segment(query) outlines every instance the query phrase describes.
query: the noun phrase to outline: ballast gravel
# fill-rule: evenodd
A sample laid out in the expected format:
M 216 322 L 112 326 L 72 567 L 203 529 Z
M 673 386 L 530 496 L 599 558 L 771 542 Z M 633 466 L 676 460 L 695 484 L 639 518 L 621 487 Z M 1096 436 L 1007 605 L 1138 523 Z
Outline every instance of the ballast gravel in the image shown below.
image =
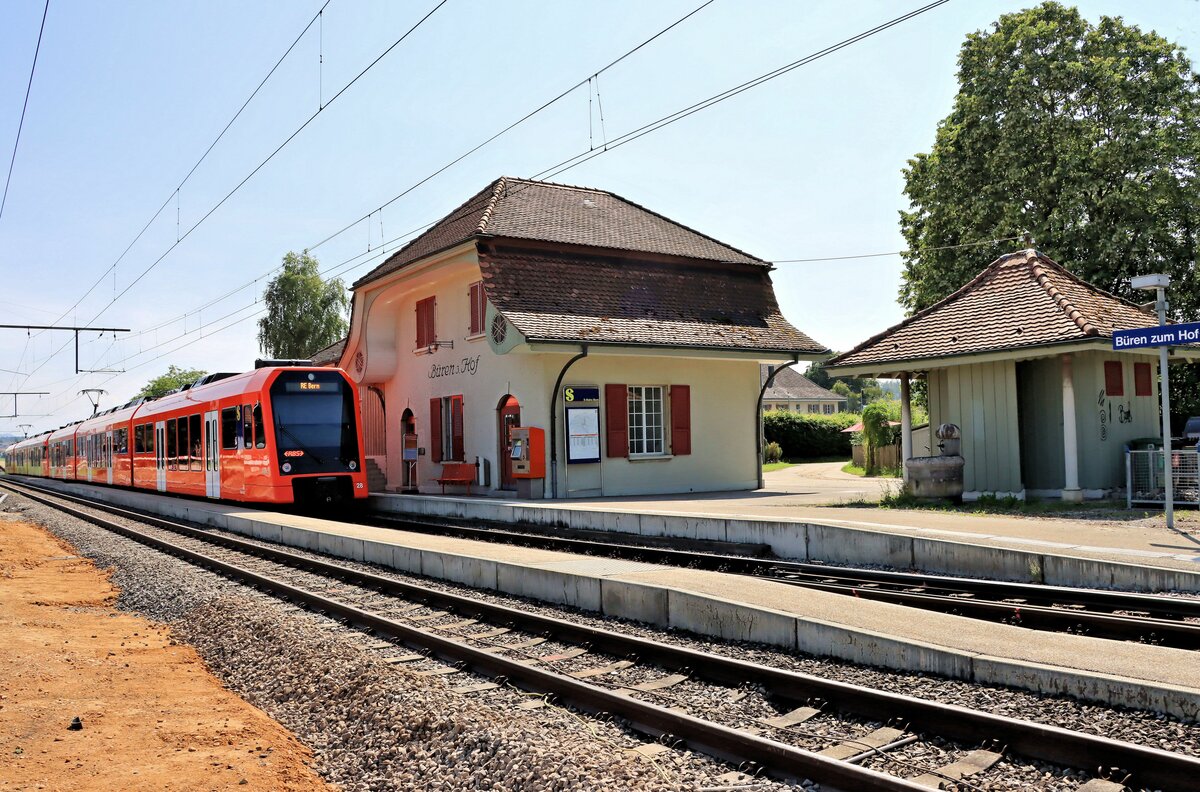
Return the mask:
M 550 705 L 524 711 L 516 706 L 529 695 L 509 688 L 495 689 L 501 695 L 483 699 L 452 692 L 445 676 L 418 677 L 405 666 L 386 663 L 387 654 L 363 648 L 364 637 L 323 618 L 291 609 L 278 601 L 86 523 L 26 500 L 10 498 L 4 509 L 43 526 L 112 573 L 112 579 L 121 591 L 117 606 L 169 624 L 179 639 L 192 645 L 226 685 L 285 725 L 314 750 L 322 776 L 338 787 L 355 792 L 371 790 L 622 790 L 735 789 L 755 792 L 789 788 L 783 784 L 750 778 L 730 783 L 730 768 L 690 752 L 666 751 L 645 759 L 628 752 L 642 742 L 621 728 Z

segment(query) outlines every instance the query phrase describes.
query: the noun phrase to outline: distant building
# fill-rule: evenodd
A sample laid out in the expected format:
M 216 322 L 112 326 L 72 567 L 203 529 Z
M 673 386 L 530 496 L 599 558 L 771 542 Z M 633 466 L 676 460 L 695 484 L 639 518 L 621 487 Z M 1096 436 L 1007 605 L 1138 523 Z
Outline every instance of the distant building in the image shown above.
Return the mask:
M 808 414 L 823 414 L 827 415 L 845 411 L 848 399 L 816 384 L 792 368 L 787 368 L 775 373 L 774 382 L 764 393 L 762 400 L 763 410 L 778 410 L 798 412 Z M 760 382 L 765 384 L 773 367 L 763 364 L 760 368 Z
M 829 350 L 794 328 L 780 313 L 770 277 L 772 265 L 606 191 L 501 177 L 355 283 L 349 338 L 317 354 L 343 368 L 361 385 L 367 452 L 375 468 L 373 490 L 441 492 L 440 480 L 473 477 L 472 492 L 556 498 L 748 489 L 758 487 L 761 468 L 756 446 L 761 365 L 818 359 Z

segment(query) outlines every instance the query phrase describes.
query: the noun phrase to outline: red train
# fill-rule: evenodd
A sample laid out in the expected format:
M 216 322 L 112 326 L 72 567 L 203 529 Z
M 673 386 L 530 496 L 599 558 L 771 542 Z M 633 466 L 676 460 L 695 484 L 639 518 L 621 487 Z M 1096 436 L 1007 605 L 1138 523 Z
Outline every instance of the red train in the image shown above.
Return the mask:
M 8 473 L 114 485 L 222 500 L 278 504 L 346 501 L 368 497 L 357 386 L 338 368 L 263 365 L 245 374 L 211 374 L 184 389 L 153 400 L 137 400 L 86 419 L 18 442 L 6 450 Z

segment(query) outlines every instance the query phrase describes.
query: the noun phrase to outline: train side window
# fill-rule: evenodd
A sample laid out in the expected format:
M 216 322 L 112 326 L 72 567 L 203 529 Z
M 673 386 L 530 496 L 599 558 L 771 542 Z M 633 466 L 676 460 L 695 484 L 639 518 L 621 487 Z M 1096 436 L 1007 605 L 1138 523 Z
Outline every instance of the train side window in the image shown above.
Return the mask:
M 202 463 L 201 446 L 202 442 L 201 421 L 201 416 L 198 414 L 193 414 L 188 418 L 189 428 L 190 450 L 190 470 L 195 471 L 203 470 Z
M 243 448 L 253 448 L 253 443 L 254 439 L 253 434 L 252 409 L 250 404 L 244 404 L 242 407 L 243 429 Z
M 122 428 L 116 431 L 116 450 L 118 454 L 128 454 L 128 428 Z
M 167 420 L 166 435 L 167 447 L 166 451 L 167 463 L 168 470 L 177 470 L 177 444 L 176 440 L 177 424 L 176 418 Z
M 224 450 L 236 450 L 238 447 L 238 432 L 239 424 L 237 407 L 222 408 L 221 415 L 221 448 Z
M 156 425 L 153 423 L 148 423 L 144 425 L 145 429 L 145 440 L 147 453 L 155 453 L 156 447 Z
M 256 448 L 262 449 L 266 447 L 266 440 L 263 423 L 263 416 L 261 403 L 256 403 L 253 408 L 253 421 L 256 440 Z
M 144 425 L 139 424 L 134 427 L 134 454 L 143 453 L 145 449 L 144 434 Z

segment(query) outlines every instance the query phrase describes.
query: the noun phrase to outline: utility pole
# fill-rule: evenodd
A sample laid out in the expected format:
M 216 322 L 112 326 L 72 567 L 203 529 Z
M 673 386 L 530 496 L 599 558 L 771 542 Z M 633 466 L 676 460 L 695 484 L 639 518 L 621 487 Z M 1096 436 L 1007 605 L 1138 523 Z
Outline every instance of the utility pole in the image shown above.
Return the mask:
M 73 326 L 54 326 L 20 325 L 0 324 L 0 329 L 23 329 L 27 331 L 36 330 L 61 331 L 70 331 L 74 333 L 75 339 L 75 373 L 121 373 L 121 371 L 108 369 L 92 370 L 81 370 L 79 366 L 79 333 L 83 331 L 92 331 L 101 333 L 108 332 L 129 332 L 128 328 L 85 327 Z
M 13 412 L 9 415 L 0 416 L 1 417 L 19 417 L 17 406 L 17 400 L 19 396 L 45 396 L 50 394 L 47 392 L 0 392 L 0 396 L 13 396 Z

